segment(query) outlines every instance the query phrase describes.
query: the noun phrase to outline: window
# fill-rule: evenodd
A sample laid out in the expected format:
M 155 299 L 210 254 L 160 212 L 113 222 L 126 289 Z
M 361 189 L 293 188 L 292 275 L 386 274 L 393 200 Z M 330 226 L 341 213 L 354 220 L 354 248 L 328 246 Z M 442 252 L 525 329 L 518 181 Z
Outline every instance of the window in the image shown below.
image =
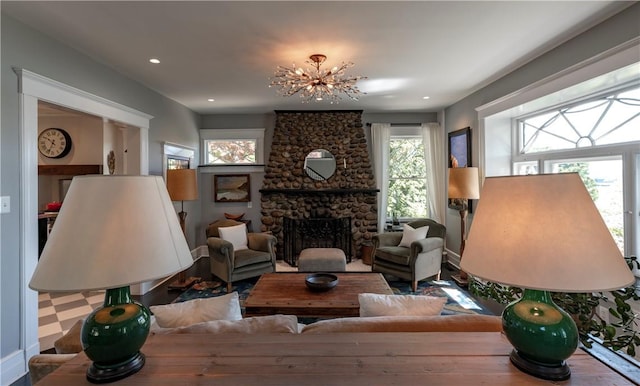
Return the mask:
M 520 147 L 520 152 L 526 154 L 549 151 L 606 145 L 640 141 L 640 131 L 637 127 L 640 123 L 640 86 L 608 95 L 520 120 L 519 125 L 521 142 Z
M 166 174 L 167 170 L 176 169 L 187 169 L 191 167 L 192 162 L 195 158 L 195 149 L 182 145 L 169 142 L 163 142 L 163 175 L 166 181 Z
M 248 140 L 206 140 L 204 141 L 206 164 L 256 164 L 256 149 L 257 141 L 250 139 Z
M 587 158 L 557 161 L 546 161 L 545 170 L 552 173 L 577 172 L 581 177 L 588 191 L 601 214 L 621 252 L 624 253 L 624 223 L 623 194 L 622 157 Z
M 230 130 L 204 129 L 200 131 L 203 147 L 202 151 L 203 157 L 203 164 L 208 165 L 225 165 L 240 164 L 251 165 L 262 164 L 264 161 L 263 149 L 264 135 L 264 129 L 236 129 Z
M 424 148 L 421 134 L 416 127 L 414 134 L 391 134 L 390 142 L 389 167 L 389 180 L 387 210 L 387 218 L 401 218 L 405 219 L 427 217 L 426 176 L 426 166 L 424 156 Z
M 640 88 L 636 86 L 631 88 L 622 89 L 550 110 L 544 111 L 515 120 L 518 131 L 519 145 L 513 166 L 515 174 L 526 174 L 576 172 L 580 175 L 623 255 L 631 255 L 625 251 L 633 251 L 630 235 L 634 232 L 625 232 L 625 228 L 632 229 L 631 220 L 625 220 L 625 215 L 631 212 L 625 207 L 632 207 L 632 178 L 625 179 L 624 170 L 634 170 L 633 161 L 640 148 Z

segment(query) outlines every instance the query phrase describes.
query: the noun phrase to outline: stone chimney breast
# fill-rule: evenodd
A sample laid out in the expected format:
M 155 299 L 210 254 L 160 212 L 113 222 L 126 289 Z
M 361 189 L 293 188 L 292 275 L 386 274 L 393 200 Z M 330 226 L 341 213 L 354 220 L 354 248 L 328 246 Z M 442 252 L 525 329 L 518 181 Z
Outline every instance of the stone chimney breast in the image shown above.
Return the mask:
M 318 217 L 333 218 L 351 218 L 351 240 L 352 256 L 360 257 L 361 244 L 370 240 L 377 231 L 377 190 L 369 155 L 367 142 L 361 118 L 362 111 L 276 111 L 276 122 L 271 151 L 265 170 L 261 202 L 262 225 L 260 230 L 272 232 L 278 239 L 278 260 L 283 258 L 284 244 L 283 224 L 284 218 L 305 219 Z M 329 151 L 335 158 L 336 167 L 333 175 L 325 180 L 315 180 L 308 176 L 304 169 L 306 155 L 317 148 Z

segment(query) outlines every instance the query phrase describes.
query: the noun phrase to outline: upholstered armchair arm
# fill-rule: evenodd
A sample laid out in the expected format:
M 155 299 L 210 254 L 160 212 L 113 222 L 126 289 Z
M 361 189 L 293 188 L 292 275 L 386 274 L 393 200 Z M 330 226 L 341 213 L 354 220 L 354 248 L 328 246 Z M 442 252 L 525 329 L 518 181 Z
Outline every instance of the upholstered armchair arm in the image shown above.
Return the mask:
M 444 244 L 444 239 L 437 237 L 430 237 L 415 241 L 411 245 L 411 256 L 416 256 L 420 253 L 424 252 L 428 252 L 438 248 L 442 248 Z
M 384 233 L 377 234 L 373 236 L 374 250 L 380 247 L 393 246 L 397 246 L 401 241 L 403 236 L 402 232 L 388 232 Z
M 248 248 L 254 250 L 268 252 L 274 256 L 274 251 L 277 241 L 276 237 L 270 234 L 266 233 L 247 233 L 248 243 Z
M 234 249 L 232 243 L 217 237 L 210 237 L 207 239 L 207 243 L 210 253 L 214 253 L 214 256 L 210 256 L 218 259 L 223 258 L 227 260 L 229 264 L 234 260 Z

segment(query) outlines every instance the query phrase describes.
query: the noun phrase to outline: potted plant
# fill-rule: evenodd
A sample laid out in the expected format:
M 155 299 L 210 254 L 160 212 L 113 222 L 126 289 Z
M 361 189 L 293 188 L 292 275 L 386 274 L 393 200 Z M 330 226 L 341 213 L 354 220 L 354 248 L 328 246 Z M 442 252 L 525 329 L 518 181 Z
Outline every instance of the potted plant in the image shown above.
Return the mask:
M 640 334 L 634 328 L 640 318 L 631 308 L 631 302 L 640 300 L 637 287 L 632 286 L 611 292 L 575 293 L 552 292 L 553 301 L 572 316 L 578 328 L 581 343 L 590 349 L 594 338 L 601 340 L 602 344 L 614 351 L 623 350 L 630 356 L 635 356 L 636 347 L 640 346 Z M 494 300 L 501 304 L 507 304 L 519 298 L 523 292 L 522 288 L 505 286 L 495 283 L 481 281 L 473 277 L 469 285 L 470 292 L 483 298 Z M 602 319 L 596 311 L 601 302 L 607 302 L 611 301 L 614 305 L 608 308 L 609 313 L 614 321 Z M 630 269 L 635 267 L 640 268 L 636 256 L 624 257 Z M 608 297 L 609 293 L 613 298 Z

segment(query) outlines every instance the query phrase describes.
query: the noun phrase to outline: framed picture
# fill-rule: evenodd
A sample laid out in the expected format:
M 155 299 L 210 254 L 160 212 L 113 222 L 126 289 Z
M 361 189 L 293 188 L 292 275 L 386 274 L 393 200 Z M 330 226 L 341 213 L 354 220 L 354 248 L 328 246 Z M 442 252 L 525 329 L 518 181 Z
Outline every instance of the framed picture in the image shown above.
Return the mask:
M 213 188 L 215 202 L 250 202 L 250 174 L 226 174 L 224 175 L 214 175 L 213 178 L 214 190 Z
M 471 166 L 471 127 L 466 127 L 466 128 L 455 131 L 448 134 L 449 165 L 450 168 Z
M 467 167 L 471 166 L 471 127 L 467 127 L 448 134 L 448 145 L 449 155 L 448 168 Z M 448 207 L 452 209 L 460 210 L 461 206 L 461 199 L 448 199 Z M 467 208 L 470 214 L 472 211 L 471 200 L 467 200 Z

